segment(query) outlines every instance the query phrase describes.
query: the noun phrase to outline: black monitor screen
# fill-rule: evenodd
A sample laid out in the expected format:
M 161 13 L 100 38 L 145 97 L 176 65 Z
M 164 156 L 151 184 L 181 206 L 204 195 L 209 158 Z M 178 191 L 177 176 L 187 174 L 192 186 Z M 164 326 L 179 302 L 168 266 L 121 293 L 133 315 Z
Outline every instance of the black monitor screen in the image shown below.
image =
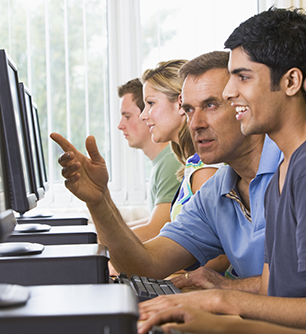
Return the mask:
M 4 130 L 4 139 L 7 155 L 7 171 L 10 184 L 9 185 L 11 204 L 11 208 L 19 213 L 23 213 L 31 209 L 36 206 L 37 198 L 35 194 L 33 175 L 33 162 L 29 152 L 27 138 L 25 135 L 25 126 L 21 108 L 21 102 L 19 88 L 18 76 L 16 67 L 4 50 L 0 50 L 0 100 L 2 113 L 2 118 Z
M 46 192 L 48 189 L 48 181 L 46 169 L 45 160 L 42 141 L 38 113 L 37 107 L 36 103 L 32 101 L 33 120 L 34 130 L 36 138 L 36 147 L 38 155 L 41 175 L 41 181 L 43 186 Z
M 5 149 L 3 145 L 3 131 L 1 119 L 0 120 L 0 129 L 1 133 L 0 138 L 0 242 L 1 242 L 7 239 L 14 229 L 16 225 L 16 220 L 12 210 L 11 210 L 9 206 L 8 193 L 8 188 L 5 161 Z
M 27 136 L 28 148 L 27 148 L 31 155 L 33 163 L 33 171 L 34 175 L 32 175 L 34 189 L 38 200 L 42 199 L 44 196 L 45 190 L 43 186 L 38 153 L 35 132 L 33 120 L 33 115 L 32 100 L 31 95 L 27 87 L 23 83 L 19 83 L 19 86 L 23 111 L 23 115 L 26 127 L 25 128 L 25 135 Z

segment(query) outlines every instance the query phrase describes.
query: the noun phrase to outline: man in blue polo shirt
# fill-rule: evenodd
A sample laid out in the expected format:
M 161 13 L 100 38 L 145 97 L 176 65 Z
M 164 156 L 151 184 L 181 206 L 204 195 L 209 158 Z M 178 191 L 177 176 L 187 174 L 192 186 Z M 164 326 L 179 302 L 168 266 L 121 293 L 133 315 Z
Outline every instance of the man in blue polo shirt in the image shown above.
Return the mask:
M 239 191 L 236 186 L 240 178 L 231 166 L 222 167 L 218 173 L 218 177 L 209 179 L 194 197 L 193 201 L 183 206 L 181 214 L 175 219 L 175 224 L 167 223 L 162 230 L 160 235 L 171 239 L 185 248 L 204 266 L 209 260 L 224 252 L 238 275 L 242 278 L 261 275 L 264 258 L 264 247 L 259 247 L 263 242 L 265 230 L 265 221 L 263 211 L 257 208 L 263 208 L 263 195 L 279 160 L 280 154 L 273 141 L 266 136 L 258 169 L 255 177 L 251 181 L 249 187 L 250 209 L 243 204 L 239 197 Z M 250 259 L 254 259 L 251 266 Z M 182 279 L 186 281 L 185 274 Z
M 66 185 L 70 191 L 86 203 L 90 211 L 101 242 L 107 246 L 111 255 L 111 261 L 117 270 L 125 273 L 158 278 L 163 278 L 178 270 L 192 266 L 198 261 L 203 265 L 210 259 L 220 254 L 226 254 L 241 277 L 246 279 L 230 280 L 214 272 L 213 287 L 221 281 L 224 288 L 242 289 L 250 291 L 258 291 L 260 278 L 249 276 L 260 275 L 263 267 L 264 232 L 263 199 L 265 190 L 277 167 L 280 155 L 279 149 L 263 135 L 245 137 L 240 130 L 240 125 L 235 116 L 235 111 L 229 101 L 223 100 L 222 93 L 229 78 L 227 66 L 229 56 L 227 52 L 214 52 L 200 56 L 184 65 L 181 72 L 185 79 L 182 94 L 182 106 L 187 114 L 189 126 L 197 152 L 205 164 L 224 162 L 228 164 L 220 169 L 189 202 L 175 221 L 167 225 L 160 235 L 145 243 L 141 243 L 126 226 L 112 200 L 107 186 L 108 176 L 104 160 L 99 153 L 93 137 L 87 138 L 86 145 L 90 158 L 86 157 L 78 151 L 64 138 L 58 134 L 50 135 L 66 152 L 58 160 L 64 168 L 62 173 L 66 180 Z M 207 275 L 212 273 L 207 269 Z M 261 160 L 262 149 L 264 154 Z

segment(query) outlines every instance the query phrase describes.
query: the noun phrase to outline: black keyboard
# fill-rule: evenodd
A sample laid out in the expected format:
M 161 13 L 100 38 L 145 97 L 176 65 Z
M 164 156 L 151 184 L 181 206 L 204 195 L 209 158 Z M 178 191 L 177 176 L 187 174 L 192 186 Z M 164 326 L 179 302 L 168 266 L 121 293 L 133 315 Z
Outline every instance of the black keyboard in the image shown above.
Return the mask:
M 138 298 L 139 302 L 145 301 L 146 300 L 151 299 L 160 295 L 165 295 L 181 293 L 181 290 L 174 285 L 170 280 L 157 280 L 152 278 L 142 277 L 135 275 L 128 277 L 124 274 L 120 274 L 114 281 L 116 283 L 127 284 L 131 286 L 135 292 Z
M 164 334 L 164 332 L 160 326 L 155 326 L 147 333 L 150 334 Z M 170 329 L 170 334 L 191 334 L 186 332 L 181 332 L 180 330 L 174 329 Z

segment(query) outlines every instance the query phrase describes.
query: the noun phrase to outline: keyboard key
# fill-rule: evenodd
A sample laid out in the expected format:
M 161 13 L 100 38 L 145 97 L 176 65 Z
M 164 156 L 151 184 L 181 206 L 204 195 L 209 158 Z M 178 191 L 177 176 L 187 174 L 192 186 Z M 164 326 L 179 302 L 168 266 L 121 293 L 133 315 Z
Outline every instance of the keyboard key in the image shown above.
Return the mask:
M 168 280 L 165 280 L 166 283 L 173 292 L 173 293 L 177 294 L 175 293 L 181 293 L 182 291 L 174 285 L 172 281 Z
M 165 294 L 164 291 L 163 291 L 158 283 L 151 283 L 151 284 L 157 295 L 163 295 Z
M 144 277 L 144 276 L 133 275 L 130 277 L 128 277 L 124 274 L 120 274 L 115 281 L 115 283 L 122 283 L 131 285 L 137 296 L 139 302 L 143 301 L 162 295 L 181 293 L 181 290 L 176 287 L 170 280 L 163 280 L 161 279 L 157 280 L 153 278 Z
M 171 294 L 175 294 L 174 293 L 171 289 L 167 284 L 163 284 L 165 285 L 160 285 L 161 289 L 165 292 L 163 293 L 167 295 Z
M 139 276 L 133 275 L 131 278 L 131 279 L 134 284 L 136 290 L 139 296 L 149 296 L 149 294 L 147 290 L 141 280 Z

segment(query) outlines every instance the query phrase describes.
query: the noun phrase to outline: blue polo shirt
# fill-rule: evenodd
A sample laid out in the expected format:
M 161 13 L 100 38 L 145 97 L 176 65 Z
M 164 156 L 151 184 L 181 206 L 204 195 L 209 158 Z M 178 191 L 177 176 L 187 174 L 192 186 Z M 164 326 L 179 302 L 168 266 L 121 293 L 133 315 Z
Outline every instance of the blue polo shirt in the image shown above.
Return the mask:
M 239 276 L 243 278 L 262 274 L 264 258 L 265 221 L 264 212 L 264 195 L 267 187 L 280 161 L 281 153 L 277 146 L 270 138 L 266 136 L 258 171 L 255 178 L 251 182 L 249 187 L 250 207 L 250 212 L 247 212 L 240 202 L 237 189 L 237 182 L 240 178 L 230 166 L 221 167 L 212 178 L 210 178 L 182 209 L 180 213 L 173 222 L 166 224 L 161 231 L 160 235 L 171 239 L 185 248 L 197 259 L 201 266 L 221 254 L 226 254 L 230 262 Z

